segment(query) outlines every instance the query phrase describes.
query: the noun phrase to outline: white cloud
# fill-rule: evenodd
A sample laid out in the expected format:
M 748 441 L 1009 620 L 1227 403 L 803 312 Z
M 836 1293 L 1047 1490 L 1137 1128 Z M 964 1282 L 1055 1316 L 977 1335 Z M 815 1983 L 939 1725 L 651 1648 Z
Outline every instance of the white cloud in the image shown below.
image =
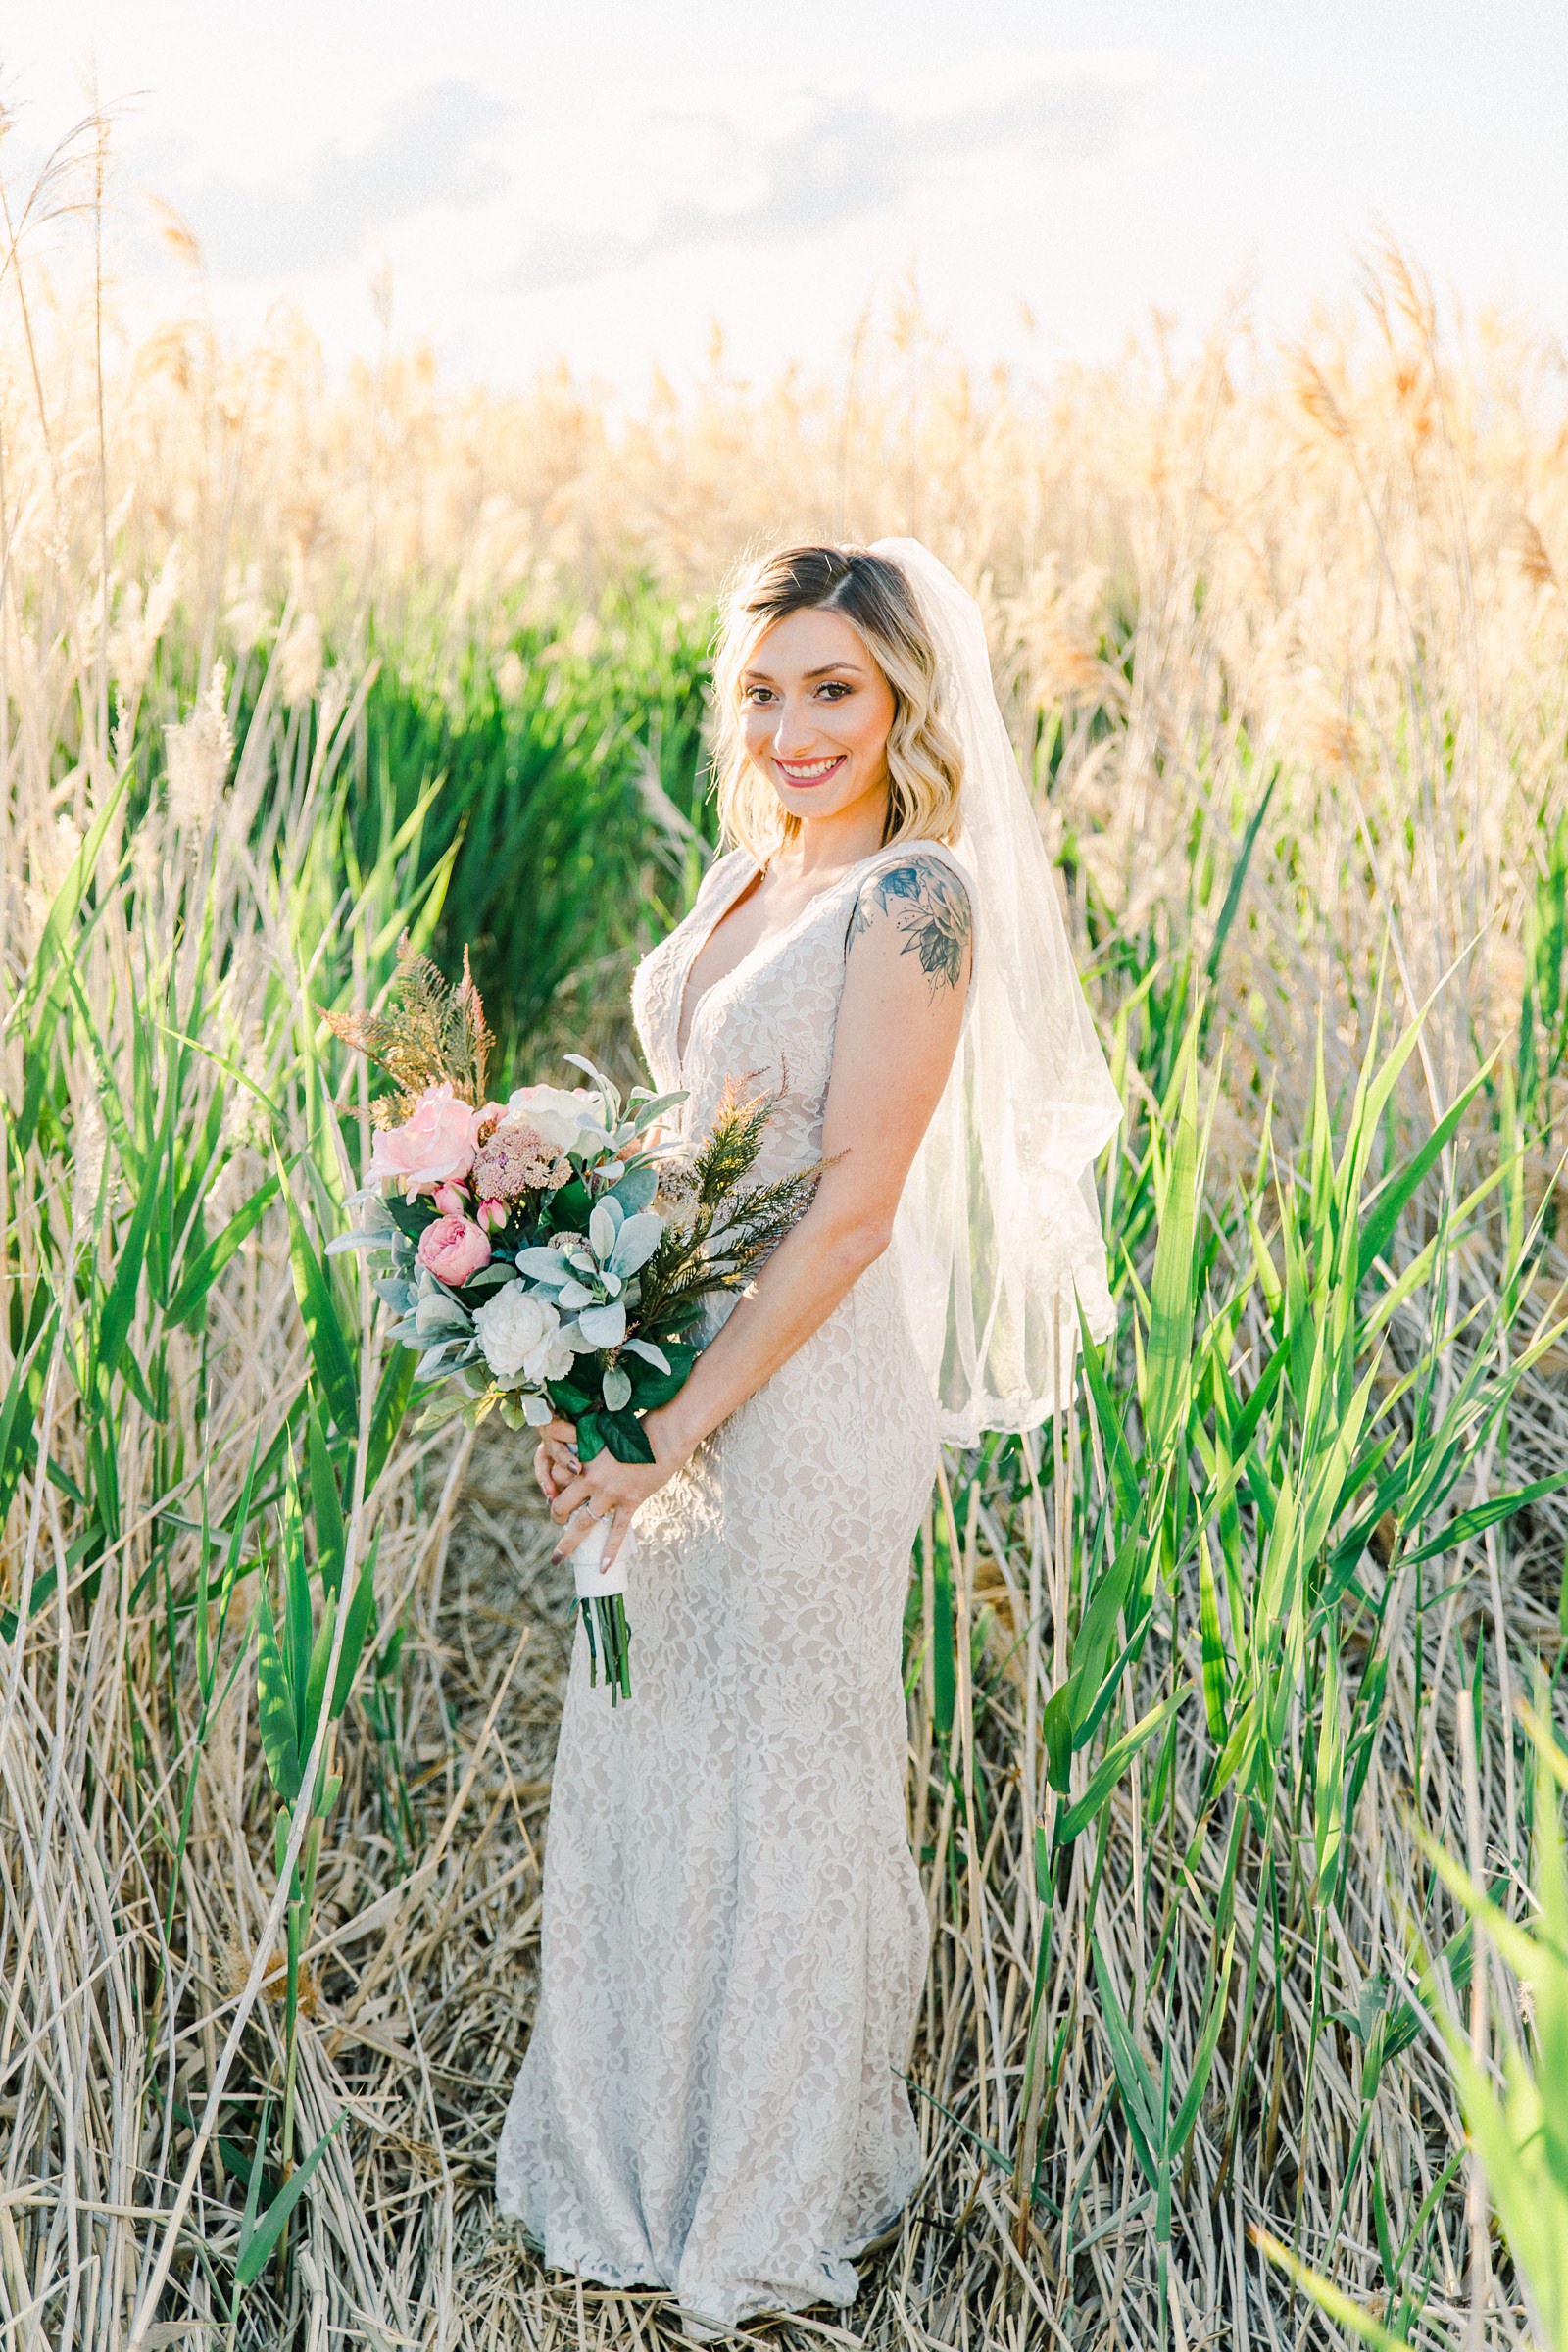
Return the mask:
M 956 99 L 911 85 L 887 99 L 859 93 L 844 97 L 803 92 L 782 135 L 740 141 L 736 125 L 720 114 L 675 118 L 651 113 L 633 126 L 629 163 L 655 162 L 665 131 L 677 127 L 684 153 L 739 148 L 730 172 L 714 170 L 710 185 L 731 189 L 728 201 L 682 192 L 656 202 L 651 225 L 639 232 L 560 222 L 535 228 L 510 278 L 519 292 L 561 287 L 713 243 L 753 246 L 819 237 L 867 217 L 892 215 L 940 171 L 987 164 L 1001 152 L 1045 169 L 1106 160 L 1116 149 L 1144 76 L 1135 71 L 1105 72 L 1102 62 L 993 66 L 984 83 Z
M 144 145 L 134 155 L 139 176 L 175 201 L 197 234 L 214 270 L 237 279 L 268 278 L 329 269 L 360 259 L 369 239 L 433 209 L 468 209 L 500 193 L 508 174 L 493 151 L 494 139 L 517 119 L 514 110 L 470 81 L 451 80 L 416 88 L 386 106 L 371 136 L 357 149 L 328 141 L 272 182 L 258 184 L 211 171 L 194 177 L 188 163 L 170 176 L 172 152 Z
M 0 89 L 24 114 L 0 160 L 15 193 L 50 138 L 78 115 L 85 69 L 116 107 L 119 197 L 148 186 L 185 213 L 209 248 L 202 298 L 233 332 L 254 333 L 280 295 L 299 305 L 335 363 L 379 341 L 370 269 L 391 272 L 399 335 L 427 337 L 451 368 L 516 382 L 563 353 L 582 371 L 638 391 L 655 360 L 677 379 L 706 370 L 713 319 L 725 329 L 725 368 L 752 375 L 801 358 L 825 368 L 858 329 L 864 307 L 916 277 L 930 318 L 984 360 L 1111 356 L 1152 303 L 1200 329 L 1246 265 L 1266 315 L 1291 319 L 1312 294 L 1345 288 L 1371 221 L 1384 220 L 1472 303 L 1507 293 L 1560 320 L 1567 298 L 1559 221 L 1568 203 L 1568 153 L 1551 112 L 1568 73 L 1568 13 L 1538 0 L 1494 0 L 1484 30 L 1411 45 L 1406 10 L 1381 0 L 1297 13 L 1125 0 L 1112 21 L 1085 0 L 678 0 L 538 6 L 506 0 L 270 0 L 265 41 L 245 11 L 183 0 L 54 0 L 11 11 Z M 191 296 L 134 202 L 113 201 L 109 252 L 125 331 Z

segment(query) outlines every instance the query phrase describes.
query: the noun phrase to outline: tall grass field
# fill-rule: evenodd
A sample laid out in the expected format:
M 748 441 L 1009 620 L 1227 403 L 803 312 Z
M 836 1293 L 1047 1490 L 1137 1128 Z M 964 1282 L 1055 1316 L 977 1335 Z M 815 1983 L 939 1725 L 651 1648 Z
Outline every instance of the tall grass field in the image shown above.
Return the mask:
M 571 1044 L 635 1077 L 625 986 L 636 956 L 687 907 L 714 844 L 704 702 L 717 585 L 741 551 L 778 537 L 917 532 L 972 585 L 1127 1113 L 1101 1168 L 1120 1328 L 1054 1425 L 945 1457 L 907 1587 L 908 1825 L 930 1906 L 931 1967 L 908 2076 L 927 2159 L 918 2193 L 850 2314 L 754 2327 L 752 2340 L 912 2352 L 1568 2345 L 1568 1709 L 1558 1684 L 1567 1636 L 1568 424 L 1559 352 L 1516 323 L 1446 318 L 1397 252 L 1285 345 L 1233 320 L 1194 357 L 1151 338 L 1109 368 L 984 373 L 909 315 L 868 325 L 838 379 L 733 377 L 613 404 L 561 369 L 514 397 L 444 382 L 417 349 L 332 377 L 297 321 L 239 348 L 191 306 L 133 340 L 96 268 L 95 135 L 10 202 L 0 291 L 0 2317 L 16 2349 L 653 2347 L 676 2339 L 671 2306 L 546 2270 L 493 2215 L 491 2153 L 535 2002 L 543 1829 L 572 1604 L 515 1436 L 427 1426 L 358 1262 L 323 1253 L 368 1151 L 368 1090 L 325 1017 L 376 1002 L 404 931 L 450 965 L 466 941 L 510 1067 L 554 1080 Z

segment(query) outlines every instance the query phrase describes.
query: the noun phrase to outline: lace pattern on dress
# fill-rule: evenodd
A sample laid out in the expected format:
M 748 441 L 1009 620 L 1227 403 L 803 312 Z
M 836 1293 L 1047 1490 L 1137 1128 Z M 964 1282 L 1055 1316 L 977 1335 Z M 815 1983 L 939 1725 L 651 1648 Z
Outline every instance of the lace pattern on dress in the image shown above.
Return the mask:
M 918 2140 L 904 2076 L 927 1959 L 927 1909 L 906 1836 L 901 1640 L 910 1551 L 938 1451 L 935 1406 L 909 1332 L 892 1258 L 870 1267 L 818 1330 L 641 1510 L 629 1588 L 633 1694 L 612 1712 L 589 1686 L 582 1636 L 571 1659 L 549 1818 L 538 2013 L 498 2149 L 498 2203 L 543 2240 L 548 2261 L 611 2284 L 662 2283 L 691 2312 L 721 2323 L 856 2295 L 855 2254 L 907 2200 L 919 2172 Z M 714 863 L 686 920 L 642 962 L 633 984 L 634 1017 L 656 1086 L 689 1086 L 684 1132 L 701 1134 L 729 1077 L 784 1089 L 758 1174 L 782 1173 L 817 1159 L 850 924 L 861 884 L 905 846 L 850 870 L 693 1005 L 683 1072 L 674 1049 L 685 980 L 703 940 L 755 868 L 742 853 Z

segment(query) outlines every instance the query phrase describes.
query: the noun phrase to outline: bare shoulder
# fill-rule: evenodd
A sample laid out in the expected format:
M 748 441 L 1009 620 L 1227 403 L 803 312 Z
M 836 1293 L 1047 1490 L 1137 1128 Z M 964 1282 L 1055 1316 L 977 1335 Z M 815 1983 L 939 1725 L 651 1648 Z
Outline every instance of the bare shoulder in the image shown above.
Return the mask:
M 890 861 L 867 878 L 860 888 L 848 935 L 851 949 L 861 939 L 876 940 L 896 954 L 915 957 L 933 998 L 961 987 L 968 973 L 973 916 L 963 876 L 943 857 L 911 844 L 908 855 Z

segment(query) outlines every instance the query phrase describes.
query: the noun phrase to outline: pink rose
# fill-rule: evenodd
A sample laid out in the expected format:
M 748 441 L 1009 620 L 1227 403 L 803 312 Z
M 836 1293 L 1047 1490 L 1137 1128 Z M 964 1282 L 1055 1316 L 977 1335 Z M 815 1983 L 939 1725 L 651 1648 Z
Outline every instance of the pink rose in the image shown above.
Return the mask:
M 463 1216 L 466 1211 L 467 1204 L 465 1188 L 456 1182 L 448 1182 L 436 1186 L 432 1196 L 433 1204 L 443 1216 Z
M 477 1116 L 469 1105 L 458 1099 L 450 1081 L 427 1087 L 411 1116 L 399 1126 L 377 1131 L 367 1182 L 390 1178 L 398 1181 L 409 1195 L 468 1175 L 473 1161 Z
M 443 1215 L 422 1232 L 417 1248 L 417 1260 L 441 1282 L 459 1288 L 489 1263 L 492 1254 L 490 1241 L 478 1225 L 460 1215 Z
M 503 1228 L 508 1219 L 509 1211 L 507 1203 L 502 1200 L 491 1199 L 481 1201 L 475 1213 L 477 1221 L 486 1232 L 493 1233 Z

